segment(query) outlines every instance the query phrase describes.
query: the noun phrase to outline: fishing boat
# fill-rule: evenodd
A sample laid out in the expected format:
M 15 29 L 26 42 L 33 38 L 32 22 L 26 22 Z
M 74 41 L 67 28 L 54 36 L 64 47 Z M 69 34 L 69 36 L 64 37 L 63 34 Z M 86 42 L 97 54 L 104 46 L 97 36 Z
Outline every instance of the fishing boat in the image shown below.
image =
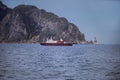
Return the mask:
M 46 46 L 72 46 L 73 43 L 69 42 L 65 42 L 65 41 L 61 39 L 59 40 L 53 40 L 51 37 L 49 40 L 48 38 L 46 42 L 42 42 L 39 44 Z

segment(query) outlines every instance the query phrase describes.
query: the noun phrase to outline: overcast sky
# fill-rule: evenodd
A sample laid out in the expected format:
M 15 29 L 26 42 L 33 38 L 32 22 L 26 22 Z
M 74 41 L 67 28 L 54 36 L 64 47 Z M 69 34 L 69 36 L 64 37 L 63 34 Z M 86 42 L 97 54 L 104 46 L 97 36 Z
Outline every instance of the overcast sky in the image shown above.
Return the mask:
M 9 7 L 13 8 L 18 5 L 23 4 L 24 4 L 34 5 L 41 9 L 44 9 L 49 12 L 52 12 L 61 17 L 63 17 L 67 18 L 69 22 L 73 23 L 78 27 L 80 31 L 84 33 L 85 35 L 86 40 L 93 40 L 95 36 L 97 39 L 99 44 L 120 44 L 120 0 L 0 0 Z

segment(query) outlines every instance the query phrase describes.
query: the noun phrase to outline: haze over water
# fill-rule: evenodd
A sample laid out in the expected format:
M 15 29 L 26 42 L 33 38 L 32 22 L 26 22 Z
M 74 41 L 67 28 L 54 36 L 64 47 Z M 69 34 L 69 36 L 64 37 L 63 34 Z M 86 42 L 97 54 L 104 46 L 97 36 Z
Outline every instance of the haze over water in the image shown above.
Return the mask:
M 120 80 L 120 45 L 78 45 L 59 47 L 61 46 L 42 46 L 38 44 L 0 44 L 0 80 Z

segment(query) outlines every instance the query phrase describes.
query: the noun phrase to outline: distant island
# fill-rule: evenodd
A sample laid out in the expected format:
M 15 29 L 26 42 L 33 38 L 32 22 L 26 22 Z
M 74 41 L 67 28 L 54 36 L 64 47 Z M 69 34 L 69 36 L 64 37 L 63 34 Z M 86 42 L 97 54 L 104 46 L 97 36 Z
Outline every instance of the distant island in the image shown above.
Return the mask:
M 77 44 L 82 43 L 89 43 L 89 42 L 85 40 L 85 35 L 81 32 L 79 30 L 75 24 L 68 22 L 68 20 L 66 18 L 62 17 L 60 17 L 54 14 L 55 13 L 48 12 L 42 9 L 38 9 L 37 7 L 30 5 L 19 5 L 12 9 L 8 7 L 0 1 L 0 43 L 34 43 L 38 43 L 47 41 L 47 39 L 51 37 L 54 39 L 52 40 L 57 40 L 62 39 L 67 42 L 72 42 Z

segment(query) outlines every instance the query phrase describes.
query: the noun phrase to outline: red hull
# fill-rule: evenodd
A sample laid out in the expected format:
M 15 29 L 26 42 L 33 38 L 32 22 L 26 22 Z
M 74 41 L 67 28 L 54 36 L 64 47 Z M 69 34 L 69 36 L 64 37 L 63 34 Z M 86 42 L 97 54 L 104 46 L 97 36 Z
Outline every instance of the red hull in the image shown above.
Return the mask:
M 72 46 L 72 43 L 40 43 L 41 45 L 48 46 Z

